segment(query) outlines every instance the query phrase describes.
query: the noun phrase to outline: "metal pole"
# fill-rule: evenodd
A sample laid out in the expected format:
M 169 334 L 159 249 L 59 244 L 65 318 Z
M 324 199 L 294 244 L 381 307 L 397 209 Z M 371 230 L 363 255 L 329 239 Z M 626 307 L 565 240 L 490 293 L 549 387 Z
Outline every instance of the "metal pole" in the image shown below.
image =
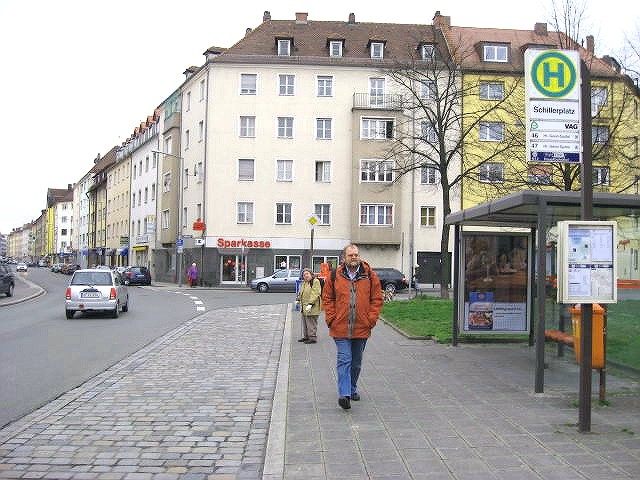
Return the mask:
M 314 228 L 311 228 L 310 237 L 310 267 L 313 271 L 313 265 L 314 245 Z
M 592 151 L 591 92 L 590 75 L 585 63 L 582 59 L 580 63 L 582 87 L 581 91 L 582 113 L 582 154 L 581 220 L 592 220 L 593 216 L 592 156 Z M 579 406 L 579 432 L 587 432 L 591 431 L 591 404 L 592 382 L 592 304 L 582 303 L 581 308 L 581 331 L 580 346 L 581 350 L 580 373 Z
M 534 389 L 535 393 L 544 393 L 544 363 L 545 353 L 544 349 L 545 341 L 545 290 L 546 268 L 546 240 L 547 218 L 547 204 L 543 199 L 539 199 L 539 204 L 538 219 L 536 232 L 537 240 L 536 270 L 537 270 L 536 290 L 537 294 L 537 314 L 535 334 L 535 352 L 536 356 L 535 379 L 535 385 Z M 533 301 L 528 304 L 533 306 Z

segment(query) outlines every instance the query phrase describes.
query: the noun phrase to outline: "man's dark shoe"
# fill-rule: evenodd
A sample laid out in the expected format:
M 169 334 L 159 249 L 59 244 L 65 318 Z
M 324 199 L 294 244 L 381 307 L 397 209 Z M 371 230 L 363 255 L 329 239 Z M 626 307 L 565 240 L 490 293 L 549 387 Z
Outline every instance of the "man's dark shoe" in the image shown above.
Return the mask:
M 304 343 L 307 344 L 312 344 L 317 343 L 317 341 L 312 339 L 308 339 L 304 340 Z
M 350 399 L 349 397 L 339 397 L 338 402 L 341 407 L 346 410 L 351 408 Z
M 351 400 L 356 401 L 360 401 L 360 397 L 359 393 L 352 393 L 351 397 Z
M 305 337 L 298 339 L 298 342 L 307 342 L 308 340 L 308 338 L 303 338 Z

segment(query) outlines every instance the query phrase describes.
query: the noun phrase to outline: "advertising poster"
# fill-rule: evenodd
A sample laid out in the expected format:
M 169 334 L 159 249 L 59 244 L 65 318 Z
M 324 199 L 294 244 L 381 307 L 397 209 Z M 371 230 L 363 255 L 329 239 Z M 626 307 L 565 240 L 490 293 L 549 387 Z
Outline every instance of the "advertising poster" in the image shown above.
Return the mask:
M 529 236 L 520 234 L 485 233 L 476 235 L 464 235 L 463 241 L 464 312 L 461 333 L 501 333 L 528 332 L 527 296 L 529 284 Z

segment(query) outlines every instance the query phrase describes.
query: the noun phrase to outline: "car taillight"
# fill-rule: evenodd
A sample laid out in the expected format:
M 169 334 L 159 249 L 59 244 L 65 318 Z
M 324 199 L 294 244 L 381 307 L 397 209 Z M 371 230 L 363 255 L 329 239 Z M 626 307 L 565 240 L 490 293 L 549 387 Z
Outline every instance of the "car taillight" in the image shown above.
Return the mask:
M 116 299 L 116 290 L 113 286 L 110 291 L 110 297 L 109 297 L 111 300 Z
M 70 300 L 71 298 L 71 291 L 70 287 L 67 287 L 65 295 L 66 299 Z

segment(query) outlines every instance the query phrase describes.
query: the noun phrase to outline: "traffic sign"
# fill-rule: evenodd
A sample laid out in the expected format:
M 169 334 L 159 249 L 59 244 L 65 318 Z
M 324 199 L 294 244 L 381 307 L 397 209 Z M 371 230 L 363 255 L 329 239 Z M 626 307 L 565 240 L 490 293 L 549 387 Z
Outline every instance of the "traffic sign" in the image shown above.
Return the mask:
M 580 59 L 578 51 L 568 50 L 548 50 L 528 49 L 525 53 L 526 125 L 527 159 L 534 162 L 555 162 L 580 163 L 582 155 L 581 101 L 579 66 Z

